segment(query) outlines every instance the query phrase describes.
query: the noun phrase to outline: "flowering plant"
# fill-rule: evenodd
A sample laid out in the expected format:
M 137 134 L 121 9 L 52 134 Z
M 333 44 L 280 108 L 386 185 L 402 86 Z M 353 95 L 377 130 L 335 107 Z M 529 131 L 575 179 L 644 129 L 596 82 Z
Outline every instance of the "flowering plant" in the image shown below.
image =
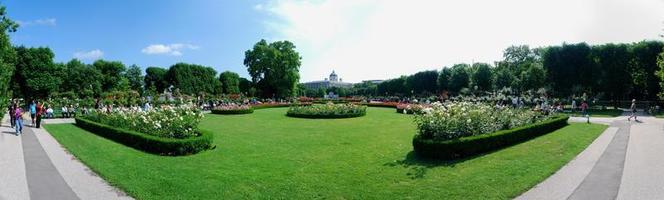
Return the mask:
M 303 117 L 308 116 L 318 118 L 329 118 L 354 117 L 361 116 L 366 114 L 366 106 L 357 105 L 353 104 L 338 104 L 329 103 L 325 104 L 317 104 L 305 106 L 292 106 L 288 109 L 287 114 L 288 116 Z
M 198 126 L 204 115 L 198 110 L 190 106 L 183 105 L 178 107 L 168 106 L 163 106 L 159 108 L 143 111 L 139 109 L 130 109 L 126 108 L 114 109 L 111 113 L 101 109 L 86 116 L 86 118 L 99 123 L 143 133 L 160 137 L 171 138 L 185 138 L 199 135 L 198 130 Z
M 417 125 L 419 136 L 424 139 L 450 140 L 468 136 L 485 134 L 494 132 L 500 130 L 513 128 L 536 122 L 545 118 L 539 113 L 525 109 L 517 109 L 506 107 L 496 107 L 481 103 L 459 102 L 446 103 L 444 104 L 436 102 L 432 104 L 430 108 L 423 108 L 421 114 L 416 115 L 414 120 Z
M 248 105 L 244 105 L 230 104 L 228 105 L 224 105 L 216 106 L 216 107 L 212 109 L 215 110 L 229 111 L 233 110 L 248 110 L 252 108 Z

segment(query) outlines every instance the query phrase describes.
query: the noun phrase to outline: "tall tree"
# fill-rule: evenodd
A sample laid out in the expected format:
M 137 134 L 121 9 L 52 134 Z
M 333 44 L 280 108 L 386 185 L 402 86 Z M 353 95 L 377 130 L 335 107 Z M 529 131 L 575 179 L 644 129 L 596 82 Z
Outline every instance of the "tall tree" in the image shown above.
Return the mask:
M 239 88 L 240 92 L 246 95 L 249 95 L 250 90 L 253 86 L 252 87 L 252 82 L 247 79 L 242 77 L 242 78 L 239 79 Z
M 142 70 L 138 66 L 134 64 L 129 67 L 123 76 L 127 79 L 129 87 L 132 90 L 139 92 L 139 94 L 142 93 L 143 89 L 144 75 L 143 77 Z
M 470 80 L 469 75 L 469 68 L 470 68 L 468 64 L 456 64 L 451 68 L 450 85 L 449 83 L 450 92 L 455 93 L 455 94 L 460 92 L 462 88 L 468 88 Z
M 281 98 L 292 97 L 295 93 L 295 89 L 300 77 L 299 74 L 299 68 L 301 64 L 301 58 L 299 54 L 295 49 L 295 45 L 288 41 L 279 41 L 268 44 L 264 39 L 254 45 L 252 49 L 245 52 L 244 66 L 246 66 L 254 84 L 258 87 L 262 97 L 274 97 Z
M 91 97 L 98 97 L 101 93 L 101 84 L 102 76 L 100 72 L 95 68 L 89 65 L 87 65 L 76 59 L 72 59 L 64 65 L 63 76 L 63 82 L 60 88 L 62 92 L 72 92 L 78 96 L 82 98 Z
M 406 80 L 406 87 L 410 90 L 416 94 L 434 94 L 437 90 L 437 86 L 438 72 L 434 70 L 430 70 L 428 71 L 424 71 L 418 72 L 410 76 Z
M 492 88 L 493 74 L 492 69 L 490 65 L 485 63 L 474 63 L 472 67 L 471 83 L 473 87 L 477 89 L 479 91 L 490 91 Z
M 439 91 L 449 91 L 449 86 L 451 74 L 451 69 L 447 67 L 444 67 L 440 72 L 437 81 L 437 83 Z
M 10 81 L 14 72 L 15 68 L 14 66 L 16 62 L 16 53 L 10 42 L 9 33 L 11 32 L 15 32 L 19 25 L 13 21 L 7 16 L 6 9 L 4 6 L 0 6 L 0 102 L 6 102 L 6 99 L 10 98 Z M 0 103 L 0 112 L 3 112 L 4 110 L 5 103 Z
M 167 70 L 163 68 L 157 67 L 148 67 L 146 70 L 146 74 L 144 78 L 144 85 L 146 90 L 155 90 L 152 92 L 160 93 L 164 91 L 169 85 L 168 81 L 166 80 L 166 76 Z
M 616 101 L 625 98 L 625 95 L 629 90 L 632 84 L 631 77 L 628 66 L 630 58 L 628 46 L 624 44 L 604 44 L 606 45 L 594 46 L 593 49 L 593 55 L 596 59 L 599 66 L 602 66 L 603 71 L 599 80 L 600 90 L 605 92 L 610 100 Z
M 662 50 L 664 43 L 657 41 L 643 41 L 630 45 L 629 51 L 632 56 L 629 64 L 633 77 L 634 83 L 634 87 L 632 91 L 633 97 L 638 98 L 644 98 L 648 100 L 653 100 L 657 99 L 657 95 L 661 89 L 659 83 L 660 79 L 656 75 L 656 71 L 658 70 L 657 61 L 657 56 Z
M 103 92 L 108 92 L 112 91 L 117 90 L 120 85 L 123 76 L 122 76 L 126 69 L 124 63 L 117 61 L 112 61 L 98 60 L 93 63 L 94 68 L 98 70 L 102 75 L 102 88 Z
M 219 77 L 219 82 L 220 80 L 223 89 L 223 93 L 228 94 L 236 94 L 240 93 L 239 84 L 240 86 L 240 78 L 238 74 L 230 71 L 225 71 L 221 73 Z
M 525 70 L 521 72 L 519 80 L 520 80 L 520 91 L 536 91 L 545 86 L 546 75 L 546 71 L 541 65 L 537 63 L 537 64 L 534 63 L 527 66 Z
M 61 70 L 53 61 L 54 54 L 50 49 L 45 47 L 31 48 L 21 46 L 14 48 L 17 54 L 16 71 L 13 78 L 13 84 L 15 88 L 14 92 L 20 92 L 20 94 L 13 94 L 16 96 L 21 96 L 28 99 L 39 98 L 44 98 L 48 97 L 50 93 L 59 91 L 59 87 L 62 83 Z
M 205 92 L 211 94 L 221 94 L 221 84 L 216 77 L 217 72 L 212 68 L 194 64 L 178 63 L 170 67 L 166 75 L 166 79 L 176 88 L 180 90 L 181 93 L 191 95 L 196 95 L 201 92 Z

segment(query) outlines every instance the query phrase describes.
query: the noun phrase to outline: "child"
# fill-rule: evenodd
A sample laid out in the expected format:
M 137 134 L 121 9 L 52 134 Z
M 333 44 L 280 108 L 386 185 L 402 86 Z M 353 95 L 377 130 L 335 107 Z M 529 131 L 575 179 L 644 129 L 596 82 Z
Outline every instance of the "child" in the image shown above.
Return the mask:
M 15 104 L 14 107 L 15 123 L 15 128 L 17 137 L 18 136 L 22 133 L 23 120 L 22 115 L 22 111 L 20 107 Z

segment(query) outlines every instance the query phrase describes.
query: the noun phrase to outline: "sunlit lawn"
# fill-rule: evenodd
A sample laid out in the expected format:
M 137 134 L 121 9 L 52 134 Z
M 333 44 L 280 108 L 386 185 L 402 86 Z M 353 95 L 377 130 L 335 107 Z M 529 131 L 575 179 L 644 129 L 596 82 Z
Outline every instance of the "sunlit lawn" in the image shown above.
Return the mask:
M 148 154 L 110 141 L 80 129 L 71 124 L 47 125 L 47 130 L 72 153 L 108 181 L 137 199 L 315 199 L 320 198 L 333 199 L 510 199 L 527 190 L 553 173 L 591 143 L 607 127 L 603 125 L 587 124 L 572 124 L 553 133 L 490 154 L 452 163 L 430 162 L 415 158 L 412 154 L 411 140 L 416 131 L 410 115 L 396 114 L 393 108 L 369 108 L 366 116 L 352 119 L 318 120 L 289 118 L 285 116 L 286 108 L 258 109 L 254 114 L 230 116 L 207 115 L 200 128 L 214 131 L 216 149 L 190 156 L 176 157 L 167 157 Z

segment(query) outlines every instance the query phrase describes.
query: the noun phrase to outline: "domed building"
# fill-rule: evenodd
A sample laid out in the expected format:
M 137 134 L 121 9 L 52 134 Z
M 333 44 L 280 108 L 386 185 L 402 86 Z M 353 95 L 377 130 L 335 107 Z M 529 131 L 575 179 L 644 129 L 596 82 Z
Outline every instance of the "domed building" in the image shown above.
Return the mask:
M 343 82 L 343 80 L 342 79 L 338 77 L 334 70 L 333 71 L 329 76 L 329 78 L 325 78 L 324 80 L 320 81 L 315 81 L 303 83 L 304 86 L 309 89 L 329 88 L 333 87 L 344 88 L 351 88 L 353 84 L 351 83 Z

